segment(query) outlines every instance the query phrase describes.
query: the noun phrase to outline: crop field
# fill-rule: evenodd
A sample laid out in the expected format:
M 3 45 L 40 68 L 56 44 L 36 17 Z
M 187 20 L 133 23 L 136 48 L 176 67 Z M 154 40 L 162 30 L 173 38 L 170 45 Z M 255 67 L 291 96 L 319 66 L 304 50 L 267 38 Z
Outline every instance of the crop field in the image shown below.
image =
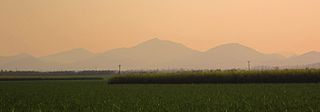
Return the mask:
M 98 111 L 121 112 L 203 112 L 207 111 L 228 112 L 251 112 L 255 111 L 278 112 L 315 112 L 320 111 L 320 84 L 315 83 L 283 84 L 111 84 L 107 84 L 106 80 L 70 81 L 44 80 L 42 81 L 4 81 L 0 82 L 0 112 L 44 112 L 48 111 L 63 112 L 70 112 L 81 111 L 85 112 Z
M 320 69 L 296 69 L 294 70 L 254 70 L 250 71 L 244 70 L 228 70 L 220 71 L 222 70 L 210 71 L 188 71 L 168 73 L 144 73 L 116 75 L 109 79 L 108 83 L 113 84 L 170 84 L 193 83 L 191 84 L 200 83 L 320 83 Z

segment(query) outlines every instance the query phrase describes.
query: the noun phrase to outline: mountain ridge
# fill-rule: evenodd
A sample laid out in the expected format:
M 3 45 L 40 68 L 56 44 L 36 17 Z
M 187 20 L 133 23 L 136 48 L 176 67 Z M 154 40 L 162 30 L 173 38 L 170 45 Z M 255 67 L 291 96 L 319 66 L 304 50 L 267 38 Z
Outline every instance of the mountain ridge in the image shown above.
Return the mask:
M 162 40 L 158 38 L 148 40 L 144 41 L 134 46 L 126 48 L 119 48 L 100 53 L 93 53 L 85 49 L 79 48 L 61 52 L 46 56 L 40 57 L 35 57 L 25 54 L 18 55 L 15 57 L 29 57 L 29 59 L 14 61 L 7 60 L 14 57 L 4 57 L 0 58 L 0 67 L 5 68 L 11 68 L 4 66 L 22 65 L 31 67 L 23 67 L 30 69 L 35 68 L 33 69 L 51 70 L 56 67 L 60 70 L 66 70 L 70 69 L 74 70 L 93 69 L 117 69 L 117 65 L 122 64 L 125 68 L 123 69 L 130 69 L 134 70 L 139 69 L 177 69 L 181 68 L 192 69 L 220 69 L 243 68 L 247 67 L 247 62 L 250 61 L 253 66 L 285 66 L 306 65 L 320 62 L 320 52 L 312 51 L 293 57 L 287 58 L 278 54 L 270 54 L 262 53 L 250 47 L 248 47 L 239 43 L 229 43 L 216 46 L 203 52 L 191 49 L 180 43 L 167 40 Z
M 63 64 L 72 63 L 83 60 L 93 57 L 95 54 L 85 49 L 81 48 L 75 48 L 77 49 L 72 49 L 70 50 L 57 53 L 41 57 L 40 58 L 42 61 L 54 63 L 58 63 Z

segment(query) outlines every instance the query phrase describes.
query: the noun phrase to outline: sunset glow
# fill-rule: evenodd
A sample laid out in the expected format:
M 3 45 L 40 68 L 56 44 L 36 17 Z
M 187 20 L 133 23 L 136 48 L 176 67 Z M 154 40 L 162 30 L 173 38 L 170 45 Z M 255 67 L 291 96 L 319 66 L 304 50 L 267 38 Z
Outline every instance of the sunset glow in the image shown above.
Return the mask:
M 320 51 L 320 20 L 320 0 L 94 0 L 93 0 L 0 0 L 0 56 L 12 55 L 20 53 L 28 53 L 38 56 L 42 56 L 57 52 L 68 50 L 75 48 L 84 48 L 94 52 L 102 52 L 116 48 L 126 47 L 130 47 L 149 39 L 156 37 L 167 40 L 175 41 L 197 50 L 203 51 L 225 43 L 240 43 L 255 48 L 259 51 L 267 53 L 292 52 L 301 54 L 313 50 Z

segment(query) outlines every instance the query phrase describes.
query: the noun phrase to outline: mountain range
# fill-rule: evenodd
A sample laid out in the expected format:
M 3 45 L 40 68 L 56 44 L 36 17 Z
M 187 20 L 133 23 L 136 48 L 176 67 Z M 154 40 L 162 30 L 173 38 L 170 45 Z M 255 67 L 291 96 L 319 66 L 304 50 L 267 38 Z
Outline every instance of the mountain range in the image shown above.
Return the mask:
M 75 49 L 41 57 L 37 57 L 27 54 L 21 54 L 13 56 L 0 57 L 0 69 L 11 70 L 33 70 L 46 71 L 69 70 L 90 70 L 95 69 L 104 70 L 117 69 L 118 65 L 122 65 L 122 69 L 133 70 L 162 69 L 230 69 L 235 68 L 246 69 L 249 60 L 251 66 L 256 68 L 263 67 L 302 68 L 300 67 L 320 68 L 320 52 L 312 51 L 304 54 L 291 57 L 287 57 L 277 54 L 268 54 L 262 53 L 252 48 L 236 43 L 232 43 L 224 44 L 202 52 L 188 48 L 182 44 L 166 40 L 161 40 L 156 38 L 154 39 L 148 40 L 129 48 L 120 48 L 101 53 L 93 53 L 85 49 Z

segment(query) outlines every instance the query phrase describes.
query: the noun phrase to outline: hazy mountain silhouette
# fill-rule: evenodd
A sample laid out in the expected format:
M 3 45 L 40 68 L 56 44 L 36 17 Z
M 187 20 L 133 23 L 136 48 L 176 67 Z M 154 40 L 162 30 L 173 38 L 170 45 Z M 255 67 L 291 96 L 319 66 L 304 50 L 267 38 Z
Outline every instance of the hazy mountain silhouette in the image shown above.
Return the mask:
M 140 69 L 163 68 L 164 66 L 171 67 L 165 64 L 167 64 L 173 61 L 181 60 L 181 59 L 190 57 L 194 55 L 201 53 L 199 52 L 191 49 L 181 44 L 165 40 L 161 40 L 157 38 L 156 38 L 141 43 L 133 47 L 129 48 L 124 48 L 116 49 L 103 53 L 102 53 L 97 56 L 93 58 L 76 64 L 76 65 L 84 67 L 84 66 L 88 66 L 96 68 L 100 68 L 117 67 L 117 65 L 121 64 L 127 67 L 127 68 L 136 69 Z
M 306 65 L 320 62 L 320 52 L 313 51 L 309 51 L 311 52 L 308 52 L 304 54 L 298 56 L 292 57 L 286 60 L 286 62 L 284 62 L 284 64 L 289 65 Z
M 1 62 L 0 60 L 0 67 L 1 69 L 14 70 L 47 70 L 51 69 L 54 66 L 51 64 L 43 62 L 37 58 L 32 56 L 28 54 L 17 54 L 19 55 L 5 57 Z
M 23 54 L 20 54 L 12 56 L 4 56 L 0 57 L 0 64 L 4 64 L 9 63 L 15 61 L 23 60 L 34 57 L 30 55 L 25 53 L 21 53 Z
M 73 50 L 66 51 L 59 53 L 54 54 L 42 57 L 40 59 L 45 62 L 53 63 L 66 64 L 73 63 L 87 59 L 91 58 L 91 57 L 95 56 L 95 54 L 85 49 L 79 48 L 77 49 L 71 49 Z
M 295 53 L 291 52 L 287 52 L 283 51 L 284 52 L 280 52 L 276 53 L 279 54 L 285 57 L 289 58 L 297 56 L 299 56 Z
M 264 54 L 259 52 L 254 49 L 248 47 L 237 43 L 232 43 L 228 44 L 224 44 L 213 48 L 208 50 L 201 55 L 195 63 L 198 63 L 197 67 L 202 65 L 206 68 L 240 68 L 247 67 L 247 62 L 250 61 L 251 65 L 254 66 L 264 64 L 269 64 L 273 61 L 280 60 L 284 59 L 284 57 L 280 55 L 272 54 Z
M 141 43 L 136 46 L 129 48 L 125 48 L 115 49 L 101 54 L 91 59 L 75 64 L 84 68 L 88 67 L 99 68 L 116 68 L 118 64 L 121 64 L 129 69 L 177 69 L 182 68 L 193 69 L 197 69 L 236 68 L 242 68 L 247 66 L 247 61 L 251 60 L 252 66 L 259 65 L 269 65 L 286 58 L 282 56 L 274 54 L 264 54 L 257 51 L 251 48 L 236 43 L 226 44 L 210 49 L 205 52 L 201 52 L 193 50 L 181 44 L 165 40 L 161 40 L 156 38 Z
M 97 54 L 92 53 L 84 49 L 76 49 L 38 58 L 32 56 L 27 54 L 22 54 L 14 56 L 4 57 L 0 57 L 0 68 L 5 69 L 36 70 L 68 70 L 99 69 L 116 69 L 119 64 L 123 65 L 123 69 L 177 69 L 181 68 L 192 69 L 214 69 L 245 68 L 247 67 L 247 62 L 250 61 L 251 66 L 294 66 L 301 65 L 302 67 L 317 66 L 320 61 L 320 53 L 314 51 L 301 55 L 287 58 L 278 54 L 264 54 L 252 48 L 236 43 L 223 44 L 203 52 L 197 51 L 189 48 L 179 43 L 155 38 L 150 40 L 145 41 L 135 46 L 128 48 L 120 48 Z
M 309 67 L 310 68 L 320 68 L 320 63 L 314 63 L 316 64 L 311 64 L 304 67 L 307 68 Z

